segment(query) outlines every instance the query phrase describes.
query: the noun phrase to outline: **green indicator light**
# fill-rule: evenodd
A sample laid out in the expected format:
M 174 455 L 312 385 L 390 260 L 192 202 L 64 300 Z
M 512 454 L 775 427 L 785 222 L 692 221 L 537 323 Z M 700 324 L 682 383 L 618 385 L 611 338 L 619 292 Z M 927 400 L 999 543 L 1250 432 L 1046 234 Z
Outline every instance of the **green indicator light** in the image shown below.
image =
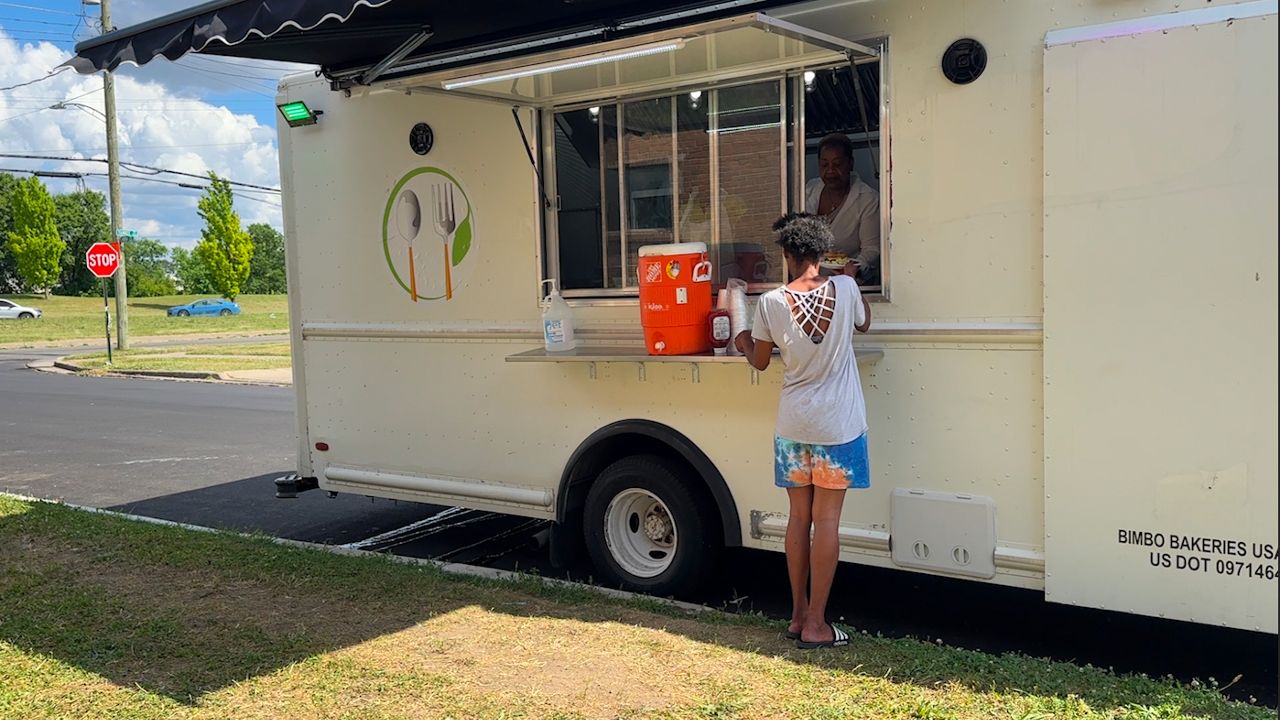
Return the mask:
M 294 127 L 315 124 L 317 121 L 318 112 L 314 112 L 303 102 L 300 101 L 277 105 L 282 115 L 290 127 Z

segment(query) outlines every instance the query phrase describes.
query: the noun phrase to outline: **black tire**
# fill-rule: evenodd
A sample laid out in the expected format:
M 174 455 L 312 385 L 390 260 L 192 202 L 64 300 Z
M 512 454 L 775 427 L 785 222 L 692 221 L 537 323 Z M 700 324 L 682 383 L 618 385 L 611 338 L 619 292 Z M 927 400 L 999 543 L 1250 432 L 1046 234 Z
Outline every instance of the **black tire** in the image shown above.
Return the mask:
M 19 319 L 26 320 L 34 319 L 34 314 L 30 312 L 21 312 L 18 316 Z
M 179 310 L 177 314 L 180 317 L 188 317 L 190 314 L 190 312 L 184 309 L 185 310 Z
M 231 315 L 231 311 L 228 309 L 223 309 L 219 311 L 219 316 L 227 316 Z
M 635 455 L 618 460 L 601 472 L 589 491 L 584 510 L 584 538 L 595 568 L 606 582 L 630 590 L 660 596 L 685 595 L 697 589 L 711 574 L 722 545 L 708 502 L 695 489 L 702 481 L 683 466 L 656 455 Z M 658 574 L 647 577 L 629 571 L 619 561 L 610 545 L 607 527 L 610 506 L 620 495 L 634 490 L 641 490 L 659 499 L 669 513 L 659 513 L 663 518 L 668 517 L 674 526 L 674 548 L 669 564 Z M 636 512 L 625 525 L 635 537 L 643 537 L 642 521 Z

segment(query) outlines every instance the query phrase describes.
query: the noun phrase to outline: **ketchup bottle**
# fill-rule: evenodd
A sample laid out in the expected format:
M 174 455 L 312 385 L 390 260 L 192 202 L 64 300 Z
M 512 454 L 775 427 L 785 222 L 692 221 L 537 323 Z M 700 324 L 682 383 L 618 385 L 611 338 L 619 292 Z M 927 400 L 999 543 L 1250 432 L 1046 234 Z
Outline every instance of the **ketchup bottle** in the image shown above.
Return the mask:
M 716 355 L 724 355 L 731 340 L 731 322 L 728 310 L 719 308 L 711 311 L 708 315 L 708 327 L 710 343 Z

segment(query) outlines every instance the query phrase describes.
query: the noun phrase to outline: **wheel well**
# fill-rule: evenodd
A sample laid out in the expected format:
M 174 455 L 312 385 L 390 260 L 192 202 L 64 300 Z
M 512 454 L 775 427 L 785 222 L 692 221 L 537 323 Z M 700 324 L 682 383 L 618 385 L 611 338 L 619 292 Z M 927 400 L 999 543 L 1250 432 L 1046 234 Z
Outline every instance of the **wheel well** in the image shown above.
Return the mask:
M 664 457 L 679 463 L 704 481 L 695 489 L 714 510 L 714 518 L 718 521 L 724 544 L 731 547 L 741 545 L 741 528 L 735 502 L 722 475 L 706 455 L 690 440 L 674 429 L 651 421 L 629 420 L 605 426 L 591 435 L 573 453 L 563 471 L 556 502 L 556 518 L 559 523 L 573 518 L 582 510 L 592 481 L 609 465 L 618 459 L 629 455 L 650 454 Z

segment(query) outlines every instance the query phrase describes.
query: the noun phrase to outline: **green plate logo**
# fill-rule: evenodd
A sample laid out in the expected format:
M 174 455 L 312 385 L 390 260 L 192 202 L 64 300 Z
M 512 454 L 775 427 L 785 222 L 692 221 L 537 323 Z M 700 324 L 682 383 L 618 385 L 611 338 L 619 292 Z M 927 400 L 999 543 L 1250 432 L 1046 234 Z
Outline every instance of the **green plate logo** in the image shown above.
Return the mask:
M 474 233 L 474 215 L 468 195 L 454 176 L 438 167 L 419 167 L 407 173 L 394 186 L 387 200 L 382 223 L 382 243 L 388 266 L 396 282 L 414 303 L 420 300 L 451 300 L 470 276 L 468 258 L 472 254 Z

